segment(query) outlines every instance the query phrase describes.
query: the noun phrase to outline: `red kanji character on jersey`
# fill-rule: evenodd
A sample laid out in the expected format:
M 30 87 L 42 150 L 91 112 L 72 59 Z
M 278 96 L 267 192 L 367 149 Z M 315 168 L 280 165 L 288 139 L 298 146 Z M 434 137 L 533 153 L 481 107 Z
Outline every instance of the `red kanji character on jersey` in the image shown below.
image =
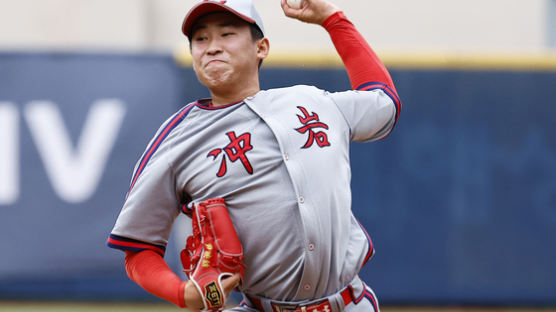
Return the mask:
M 223 150 L 225 153 L 222 158 L 220 168 L 217 174 L 217 177 L 223 177 L 227 172 L 227 168 L 226 155 L 230 161 L 234 162 L 239 159 L 248 173 L 253 175 L 253 169 L 246 155 L 246 153 L 254 147 L 250 144 L 250 140 L 251 136 L 250 133 L 245 133 L 237 137 L 234 131 L 226 133 L 231 142 L 225 147 L 223 149 L 219 148 L 213 150 L 206 156 L 213 156 L 215 160 Z
M 299 106 L 296 108 L 300 109 L 304 116 L 297 115 L 300 121 L 305 126 L 295 129 L 295 130 L 301 133 L 309 132 L 309 136 L 307 141 L 302 148 L 310 148 L 316 140 L 318 146 L 321 147 L 330 146 L 326 132 L 321 131 L 317 132 L 313 131 L 314 128 L 323 128 L 327 130 L 330 128 L 324 123 L 320 122 L 319 117 L 316 113 L 312 112 L 311 116 L 304 107 Z M 314 121 L 313 124 L 309 122 Z

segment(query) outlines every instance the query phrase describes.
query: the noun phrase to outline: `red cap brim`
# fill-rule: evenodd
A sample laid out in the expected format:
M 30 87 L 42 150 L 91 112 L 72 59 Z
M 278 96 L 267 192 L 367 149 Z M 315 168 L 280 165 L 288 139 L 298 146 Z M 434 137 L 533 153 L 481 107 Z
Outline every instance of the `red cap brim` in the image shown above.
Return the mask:
M 242 14 L 223 4 L 212 2 L 201 2 L 192 8 L 187 14 L 184 20 L 182 27 L 182 32 L 189 38 L 191 34 L 192 29 L 196 20 L 201 17 L 207 14 L 215 12 L 230 12 L 244 20 L 250 23 L 254 23 L 256 21 Z

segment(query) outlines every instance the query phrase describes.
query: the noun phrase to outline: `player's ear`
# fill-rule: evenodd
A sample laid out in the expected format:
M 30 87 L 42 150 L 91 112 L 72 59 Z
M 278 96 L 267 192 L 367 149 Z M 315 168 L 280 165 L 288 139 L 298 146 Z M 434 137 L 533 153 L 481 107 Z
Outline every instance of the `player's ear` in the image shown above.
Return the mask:
M 267 38 L 263 38 L 256 41 L 257 49 L 257 57 L 259 60 L 263 60 L 268 56 L 270 47 L 269 41 Z

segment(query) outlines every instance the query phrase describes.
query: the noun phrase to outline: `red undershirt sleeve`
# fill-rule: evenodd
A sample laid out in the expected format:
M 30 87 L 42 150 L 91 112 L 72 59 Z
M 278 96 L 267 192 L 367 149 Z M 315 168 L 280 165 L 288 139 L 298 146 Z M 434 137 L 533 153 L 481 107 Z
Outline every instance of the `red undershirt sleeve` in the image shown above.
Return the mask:
M 184 293 L 186 282 L 182 281 L 169 267 L 161 255 L 151 250 L 145 250 L 138 252 L 126 251 L 125 265 L 127 273 L 130 279 L 135 282 L 147 291 L 152 294 L 173 303 L 178 306 L 184 308 L 186 307 Z
M 391 91 L 396 92 L 393 82 L 387 69 L 366 41 L 357 30 L 353 24 L 347 19 L 343 12 L 339 11 L 328 17 L 322 25 L 328 32 L 336 49 L 345 65 L 353 90 L 363 90 L 366 84 L 373 83 L 378 83 L 386 85 Z
M 390 75 L 387 69 L 366 41 L 357 30 L 353 24 L 347 19 L 343 12 L 338 11 L 326 19 L 322 25 L 328 32 L 336 49 L 340 56 L 346 68 L 350 81 L 353 90 L 366 91 L 370 91 L 378 89 L 382 90 L 387 96 L 391 98 L 395 106 L 395 123 L 398 120 L 402 105 Z

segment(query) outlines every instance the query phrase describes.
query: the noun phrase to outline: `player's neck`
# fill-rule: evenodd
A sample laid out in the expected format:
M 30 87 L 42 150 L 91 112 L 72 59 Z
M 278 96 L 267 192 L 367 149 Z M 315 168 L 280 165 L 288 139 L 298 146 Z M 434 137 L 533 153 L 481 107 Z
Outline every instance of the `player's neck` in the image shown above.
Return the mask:
M 241 101 L 248 97 L 253 96 L 260 91 L 259 83 L 253 84 L 249 87 L 244 87 L 246 86 L 236 88 L 231 90 L 210 90 L 212 99 L 212 107 L 218 107 Z

